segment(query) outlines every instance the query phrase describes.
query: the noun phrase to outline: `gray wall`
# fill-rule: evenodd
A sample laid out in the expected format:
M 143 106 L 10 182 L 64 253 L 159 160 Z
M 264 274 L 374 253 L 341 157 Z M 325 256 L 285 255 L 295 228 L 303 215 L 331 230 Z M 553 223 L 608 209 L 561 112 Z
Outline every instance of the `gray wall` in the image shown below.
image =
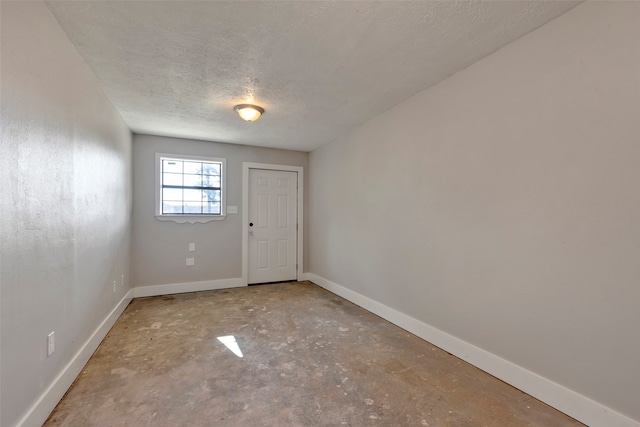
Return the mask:
M 0 377 L 1 407 L 0 425 L 14 426 L 128 291 L 131 194 L 131 134 L 95 79 L 42 2 L 2 2 L 1 6 L 1 94 L 2 133 L 0 163 L 0 237 L 1 349 Z M 56 352 L 48 359 L 46 353 L 46 336 L 53 329 L 56 334 Z M 119 279 L 125 273 L 125 285 L 112 292 L 112 282 Z
M 583 4 L 423 93 L 419 94 L 356 129 L 345 138 L 310 153 L 310 258 L 309 271 L 396 309 L 591 398 L 640 421 L 639 333 L 640 265 L 640 3 L 596 2 Z
M 242 277 L 242 162 L 256 162 L 298 166 L 307 167 L 308 153 L 292 151 L 145 135 L 134 135 L 133 150 L 134 192 L 132 240 L 132 274 L 134 286 L 141 286 L 182 283 Z M 227 206 L 238 206 L 238 214 L 228 215 L 224 220 L 198 224 L 180 224 L 169 221 L 161 221 L 155 218 L 155 153 L 163 153 L 223 157 L 227 159 Z M 184 260 L 188 257 L 195 257 L 195 265 L 187 267 Z M 196 252 L 187 252 L 189 242 L 196 243 Z

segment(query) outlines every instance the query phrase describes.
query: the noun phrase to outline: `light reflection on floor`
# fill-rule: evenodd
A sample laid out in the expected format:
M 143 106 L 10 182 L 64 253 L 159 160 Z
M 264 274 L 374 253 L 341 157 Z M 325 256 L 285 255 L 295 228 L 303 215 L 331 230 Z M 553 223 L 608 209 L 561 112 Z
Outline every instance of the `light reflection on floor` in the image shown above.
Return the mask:
M 218 340 L 222 343 L 237 356 L 241 358 L 243 357 L 243 354 L 239 347 L 239 346 L 236 341 L 235 336 L 231 335 L 229 336 L 225 336 L 217 337 Z

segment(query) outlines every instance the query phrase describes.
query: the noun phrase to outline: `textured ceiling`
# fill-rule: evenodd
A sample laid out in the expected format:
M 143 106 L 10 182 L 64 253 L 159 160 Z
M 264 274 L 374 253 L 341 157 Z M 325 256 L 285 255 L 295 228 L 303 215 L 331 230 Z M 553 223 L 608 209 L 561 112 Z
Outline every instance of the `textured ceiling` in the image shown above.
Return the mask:
M 486 56 L 497 49 L 569 10 L 579 1 L 388 1 L 384 2 L 228 1 L 49 1 L 47 5 L 82 57 L 95 74 L 133 132 L 309 151 L 334 140 L 354 127 Z M 243 122 L 232 109 L 235 104 L 253 102 L 267 110 L 259 121 L 252 123 Z

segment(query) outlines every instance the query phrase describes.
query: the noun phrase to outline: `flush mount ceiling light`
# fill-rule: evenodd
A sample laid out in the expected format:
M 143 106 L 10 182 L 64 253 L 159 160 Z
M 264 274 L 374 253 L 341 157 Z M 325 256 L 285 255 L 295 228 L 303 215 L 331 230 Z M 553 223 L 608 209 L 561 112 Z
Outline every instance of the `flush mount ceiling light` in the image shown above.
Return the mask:
M 239 114 L 239 116 L 243 119 L 250 122 L 255 121 L 260 118 L 260 116 L 264 113 L 264 109 L 258 106 L 250 104 L 242 104 L 234 106 L 234 110 Z

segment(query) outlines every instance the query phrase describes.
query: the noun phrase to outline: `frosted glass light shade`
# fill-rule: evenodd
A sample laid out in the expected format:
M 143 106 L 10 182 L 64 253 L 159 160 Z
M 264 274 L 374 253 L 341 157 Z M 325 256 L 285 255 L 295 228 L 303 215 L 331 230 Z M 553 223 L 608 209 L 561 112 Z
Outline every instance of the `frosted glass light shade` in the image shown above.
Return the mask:
M 250 122 L 259 119 L 262 114 L 264 113 L 264 109 L 258 106 L 250 104 L 241 104 L 234 107 L 234 109 L 239 115 L 243 119 Z

